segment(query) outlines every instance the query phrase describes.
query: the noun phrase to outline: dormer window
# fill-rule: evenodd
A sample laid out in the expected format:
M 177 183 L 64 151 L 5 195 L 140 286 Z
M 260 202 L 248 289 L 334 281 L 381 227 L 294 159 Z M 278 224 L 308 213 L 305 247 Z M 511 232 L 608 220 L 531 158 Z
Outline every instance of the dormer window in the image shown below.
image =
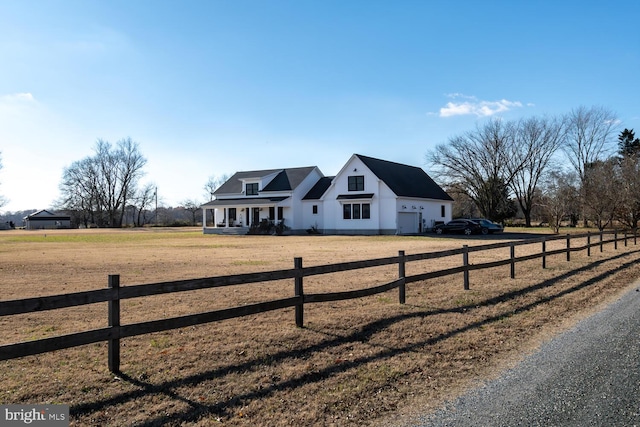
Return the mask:
M 245 189 L 245 195 L 249 196 L 258 195 L 258 183 L 247 183 Z
M 348 191 L 364 191 L 364 176 L 360 175 L 358 176 L 348 176 Z

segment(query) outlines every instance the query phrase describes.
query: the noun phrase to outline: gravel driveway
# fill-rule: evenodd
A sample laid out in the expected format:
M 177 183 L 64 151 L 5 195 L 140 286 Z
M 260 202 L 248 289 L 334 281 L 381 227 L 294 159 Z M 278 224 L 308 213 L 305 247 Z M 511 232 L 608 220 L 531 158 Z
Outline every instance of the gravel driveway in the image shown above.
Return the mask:
M 513 369 L 506 372 L 499 378 L 469 392 L 433 414 L 423 417 L 416 426 L 607 426 L 640 426 L 640 290 L 638 285 L 602 311 L 578 323 L 575 327 L 553 339 Z

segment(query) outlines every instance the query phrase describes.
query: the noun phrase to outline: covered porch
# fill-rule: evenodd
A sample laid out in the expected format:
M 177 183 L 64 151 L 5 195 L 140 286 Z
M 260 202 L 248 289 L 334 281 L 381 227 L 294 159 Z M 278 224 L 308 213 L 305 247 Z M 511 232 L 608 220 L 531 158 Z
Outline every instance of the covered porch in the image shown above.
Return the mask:
M 251 227 L 256 227 L 262 222 L 266 220 L 276 224 L 284 219 L 285 208 L 289 207 L 290 197 L 270 197 L 266 198 L 249 198 L 227 199 L 215 200 L 207 203 L 202 206 L 203 216 L 203 228 L 205 234 L 245 234 L 249 231 Z

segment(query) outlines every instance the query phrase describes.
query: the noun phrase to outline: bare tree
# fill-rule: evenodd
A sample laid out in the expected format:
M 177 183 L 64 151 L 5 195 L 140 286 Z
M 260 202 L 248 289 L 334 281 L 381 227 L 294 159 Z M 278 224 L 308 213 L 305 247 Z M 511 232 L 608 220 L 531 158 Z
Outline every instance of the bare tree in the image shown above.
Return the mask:
M 617 127 L 618 117 L 611 111 L 603 107 L 592 107 L 588 109 L 582 105 L 571 112 L 567 118 L 567 137 L 563 146 L 565 152 L 570 163 L 578 174 L 580 181 L 584 180 L 586 167 L 607 156 L 613 142 L 612 138 Z
M 67 168 L 65 168 L 60 186 L 61 194 L 61 198 L 57 203 L 57 208 L 68 212 L 73 218 L 76 223 L 89 227 L 92 223 L 100 226 L 104 225 L 104 219 L 101 213 L 101 206 L 98 199 L 97 180 L 97 170 L 93 159 L 89 157 L 75 162 L 74 162 Z
M 581 195 L 584 201 L 586 195 L 584 186 L 586 178 L 586 168 L 609 155 L 612 147 L 613 137 L 618 125 L 618 120 L 616 114 L 608 109 L 596 106 L 589 108 L 582 106 L 571 111 L 567 118 L 567 136 L 563 148 L 569 162 L 577 173 L 581 184 Z M 584 225 L 587 226 L 587 219 L 583 212 Z
M 201 203 L 195 200 L 191 199 L 188 199 L 182 202 L 182 204 L 183 208 L 187 211 L 191 213 L 192 218 L 191 219 L 191 224 L 196 226 L 197 222 L 197 216 L 198 212 L 201 212 Z
M 575 175 L 557 170 L 546 172 L 543 182 L 542 193 L 538 204 L 544 217 L 555 233 L 559 232 L 562 221 L 569 217 L 575 212 L 578 198 L 578 189 L 575 184 L 577 180 Z
M 492 119 L 473 131 L 451 138 L 448 143 L 436 146 L 435 150 L 427 155 L 427 160 L 434 166 L 435 174 L 446 186 L 455 186 L 465 192 L 474 202 L 482 214 L 490 219 L 499 221 L 503 220 L 500 210 L 507 205 L 507 201 L 498 199 L 495 195 L 502 195 L 504 185 L 509 186 L 514 177 L 515 172 L 523 166 L 513 161 L 515 154 L 514 133 L 516 128 L 513 122 L 505 122 L 499 119 Z M 520 163 L 525 161 L 520 157 Z
M 627 155 L 619 159 L 620 183 L 620 188 L 616 190 L 620 195 L 620 201 L 617 207 L 616 218 L 623 224 L 633 229 L 637 229 L 640 218 L 640 153 Z
M 622 195 L 620 191 L 622 185 L 616 159 L 612 158 L 607 160 L 594 162 L 585 168 L 585 175 L 583 184 L 584 196 L 583 201 L 585 208 L 586 218 L 592 220 L 599 230 L 603 230 L 613 221 L 620 202 Z
M 149 214 L 155 200 L 156 194 L 156 186 L 152 183 L 148 183 L 137 192 L 132 202 L 136 210 L 136 214 L 134 222 L 134 226 L 140 227 L 147 223 L 150 219 L 147 215 Z
M 143 175 L 142 169 L 147 162 L 138 149 L 138 144 L 128 138 L 118 141 L 115 148 L 108 142 L 99 139 L 95 148 L 95 156 L 75 162 L 63 171 L 63 179 L 60 185 L 62 196 L 60 203 L 62 210 L 83 212 L 83 221 L 87 224 L 92 222 L 100 226 L 120 227 L 123 223 L 126 208 L 136 192 L 138 179 Z
M 215 191 L 223 184 L 228 180 L 230 176 L 228 174 L 224 174 L 219 176 L 210 176 L 205 184 L 203 188 L 205 191 L 205 200 L 209 201 L 213 201 Z M 213 221 L 213 212 L 211 215 L 207 214 L 203 220 L 208 223 Z
M 229 179 L 229 175 L 225 174 L 219 176 L 210 176 L 205 184 L 203 188 L 205 191 L 205 197 L 207 201 L 213 200 L 215 190 L 218 188 Z
M 539 181 L 550 164 L 558 149 L 564 141 L 565 125 L 563 120 L 533 117 L 519 121 L 515 135 L 515 150 L 511 151 L 512 155 L 509 159 L 508 165 L 512 171 L 513 179 L 511 183 L 511 188 L 517 199 L 524 216 L 526 227 L 531 227 L 531 215 L 535 202 Z
M 460 217 L 473 218 L 482 216 L 473 200 L 468 196 L 464 189 L 460 189 L 457 185 L 454 185 L 446 188 L 446 191 L 454 200 L 452 208 L 452 216 L 455 218 Z

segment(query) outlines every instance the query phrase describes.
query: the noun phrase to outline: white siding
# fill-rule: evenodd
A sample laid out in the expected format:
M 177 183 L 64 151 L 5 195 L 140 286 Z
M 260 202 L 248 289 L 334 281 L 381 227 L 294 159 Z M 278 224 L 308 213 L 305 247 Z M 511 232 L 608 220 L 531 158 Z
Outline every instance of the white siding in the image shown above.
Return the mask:
M 323 202 L 320 200 L 306 200 L 302 202 L 303 223 L 303 227 L 305 230 L 310 228 L 313 226 L 320 230 L 324 230 L 324 221 Z M 317 214 L 313 214 L 313 205 L 317 206 L 318 212 Z
M 315 168 L 307 176 L 295 189 L 291 197 L 291 208 L 284 208 L 285 221 L 285 225 L 292 228 L 293 231 L 301 232 L 312 226 L 306 222 L 308 222 L 304 211 L 306 207 L 306 203 L 302 202 L 302 199 L 323 176 L 319 169 Z M 311 209 L 310 205 L 308 209 Z

